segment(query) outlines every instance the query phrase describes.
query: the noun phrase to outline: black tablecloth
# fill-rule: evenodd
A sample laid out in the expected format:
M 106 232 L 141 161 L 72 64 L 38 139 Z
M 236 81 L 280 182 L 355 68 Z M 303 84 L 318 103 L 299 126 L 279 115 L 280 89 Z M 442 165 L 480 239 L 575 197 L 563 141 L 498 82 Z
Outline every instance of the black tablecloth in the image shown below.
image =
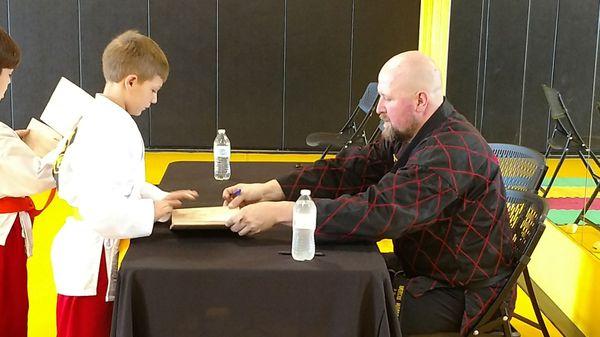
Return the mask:
M 278 336 L 336 336 L 400 336 L 399 326 L 394 314 L 393 293 L 385 264 L 374 244 L 317 245 L 317 250 L 325 253 L 309 262 L 296 262 L 288 255 L 280 255 L 278 251 L 290 251 L 291 230 L 283 226 L 255 237 L 241 237 L 227 230 L 206 230 L 179 232 L 170 232 L 167 225 L 157 225 L 151 237 L 133 240 L 119 273 L 119 289 L 113 319 L 112 336 L 122 337 L 161 336 Z M 181 162 L 170 165 L 161 185 L 163 189 L 186 188 L 198 188 L 203 196 L 206 191 L 218 191 L 218 198 L 223 187 L 238 181 L 266 180 L 271 176 L 287 171 L 293 164 L 271 163 L 246 163 L 234 165 L 232 180 L 224 183 L 213 181 L 210 163 Z M 211 198 L 205 195 L 200 203 L 212 205 Z

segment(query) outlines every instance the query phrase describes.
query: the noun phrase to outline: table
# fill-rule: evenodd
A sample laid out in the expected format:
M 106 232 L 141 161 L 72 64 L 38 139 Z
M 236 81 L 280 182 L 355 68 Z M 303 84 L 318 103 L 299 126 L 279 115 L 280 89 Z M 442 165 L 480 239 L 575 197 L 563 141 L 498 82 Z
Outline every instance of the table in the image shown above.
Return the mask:
M 227 230 L 207 230 L 172 232 L 167 225 L 157 225 L 151 237 L 133 240 L 119 272 L 118 294 L 113 316 L 112 337 L 173 336 L 179 337 L 196 336 L 290 336 L 340 336 L 400 336 L 399 324 L 394 312 L 394 296 L 386 266 L 375 245 L 371 243 L 341 244 L 317 244 L 317 250 L 325 253 L 309 262 L 296 262 L 288 255 L 280 255 L 279 251 L 289 251 L 291 244 L 291 229 L 282 226 L 255 237 L 241 237 Z M 288 163 L 232 163 L 232 180 L 220 183 L 212 178 L 212 163 L 192 162 L 179 162 L 169 165 L 160 187 L 165 189 L 198 188 L 201 198 L 195 205 L 214 205 L 219 199 L 222 188 L 238 181 L 263 181 L 292 169 L 295 165 Z

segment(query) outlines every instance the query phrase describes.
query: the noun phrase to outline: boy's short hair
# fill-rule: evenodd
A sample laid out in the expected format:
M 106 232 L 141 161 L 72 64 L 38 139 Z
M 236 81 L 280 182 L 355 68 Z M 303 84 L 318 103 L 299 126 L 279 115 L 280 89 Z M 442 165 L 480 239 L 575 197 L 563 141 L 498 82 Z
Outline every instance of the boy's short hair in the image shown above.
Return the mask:
M 128 75 L 133 74 L 137 75 L 140 81 L 152 80 L 157 75 L 164 81 L 166 81 L 169 73 L 169 65 L 165 54 L 155 41 L 148 37 L 141 34 L 134 30 L 128 30 L 115 38 L 108 44 L 103 53 L 102 60 L 103 73 L 106 81 L 115 82 L 119 82 Z
M 15 69 L 20 62 L 20 58 L 21 54 L 20 49 L 11 37 L 0 27 L 0 68 Z

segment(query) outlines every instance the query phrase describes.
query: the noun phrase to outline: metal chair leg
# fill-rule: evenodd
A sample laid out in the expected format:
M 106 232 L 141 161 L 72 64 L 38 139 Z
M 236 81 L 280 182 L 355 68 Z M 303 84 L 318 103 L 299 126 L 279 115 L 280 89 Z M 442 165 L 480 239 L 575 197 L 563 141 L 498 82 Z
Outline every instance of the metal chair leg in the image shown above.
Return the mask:
M 593 225 L 598 225 L 585 217 L 587 212 L 591 207 L 593 202 L 600 191 L 600 184 L 597 184 L 596 188 L 587 201 L 586 204 L 579 214 L 576 220 L 575 219 L 575 223 L 579 223 L 582 221 L 585 223 L 589 223 Z
M 536 297 L 533 288 L 531 279 L 527 267 L 523 271 L 523 275 L 526 285 L 529 297 L 535 314 L 539 325 L 538 327 L 541 331 L 544 337 L 550 337 L 549 333 L 546 326 Z
M 548 184 L 544 189 L 544 194 L 543 192 L 542 198 L 546 198 L 547 195 L 556 178 L 559 171 L 566 157 L 568 149 L 568 141 L 566 145 L 564 148 L 558 163 L 554 171 Z

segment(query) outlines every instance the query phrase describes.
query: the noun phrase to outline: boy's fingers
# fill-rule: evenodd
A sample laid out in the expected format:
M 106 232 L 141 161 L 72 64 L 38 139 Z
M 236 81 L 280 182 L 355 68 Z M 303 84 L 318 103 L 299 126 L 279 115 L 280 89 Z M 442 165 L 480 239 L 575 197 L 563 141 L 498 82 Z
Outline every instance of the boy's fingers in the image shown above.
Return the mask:
M 193 191 L 187 191 L 182 195 L 182 199 L 191 200 L 195 200 L 197 197 L 198 196 L 197 193 L 193 193 Z
M 15 131 L 20 138 L 22 138 L 26 136 L 30 133 L 30 130 L 26 129 L 21 129 L 23 130 L 15 130 Z
M 177 199 L 173 200 L 167 200 L 169 207 L 176 208 L 181 206 L 182 204 L 183 203 L 179 200 L 175 200 Z

